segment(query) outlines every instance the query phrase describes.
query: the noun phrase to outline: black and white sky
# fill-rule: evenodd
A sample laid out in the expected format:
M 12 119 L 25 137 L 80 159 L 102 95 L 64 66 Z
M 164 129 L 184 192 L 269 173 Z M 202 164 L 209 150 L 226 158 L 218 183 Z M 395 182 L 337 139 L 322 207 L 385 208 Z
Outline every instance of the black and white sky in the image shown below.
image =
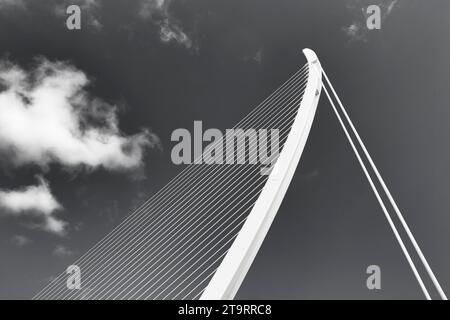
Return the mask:
M 445 0 L 52 0 L 0 0 L 0 299 L 28 299 L 117 225 L 136 205 L 156 192 L 183 168 L 172 164 L 170 157 L 172 131 L 177 128 L 192 128 L 194 120 L 202 120 L 205 127 L 229 129 L 306 62 L 300 50 L 308 46 L 317 53 L 352 117 L 444 289 L 450 291 L 450 259 L 447 248 L 450 241 L 450 150 L 448 142 L 450 135 L 450 89 L 450 2 Z M 268 235 L 236 298 L 297 299 L 422 299 L 421 291 L 324 96 L 322 96 L 306 148 L 290 188 Z M 382 273 L 382 291 L 369 291 L 366 287 L 366 267 L 373 264 L 380 265 Z M 66 27 L 66 7 L 76 3 L 82 8 L 82 29 L 70 31 Z M 381 30 L 367 30 L 365 8 L 375 3 L 382 9 Z

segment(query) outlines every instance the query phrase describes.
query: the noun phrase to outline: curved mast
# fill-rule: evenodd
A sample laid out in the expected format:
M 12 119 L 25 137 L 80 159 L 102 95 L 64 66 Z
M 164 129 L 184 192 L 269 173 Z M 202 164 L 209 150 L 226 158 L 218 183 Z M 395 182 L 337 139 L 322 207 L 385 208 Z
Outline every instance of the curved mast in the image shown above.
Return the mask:
M 295 119 L 283 149 L 262 191 L 241 230 L 202 295 L 200 299 L 233 299 L 250 267 L 269 229 L 285 195 L 297 166 L 307 140 L 314 117 L 320 95 L 322 84 L 320 63 L 315 53 L 309 49 L 304 49 L 303 52 L 307 59 L 309 71 L 307 85 Z

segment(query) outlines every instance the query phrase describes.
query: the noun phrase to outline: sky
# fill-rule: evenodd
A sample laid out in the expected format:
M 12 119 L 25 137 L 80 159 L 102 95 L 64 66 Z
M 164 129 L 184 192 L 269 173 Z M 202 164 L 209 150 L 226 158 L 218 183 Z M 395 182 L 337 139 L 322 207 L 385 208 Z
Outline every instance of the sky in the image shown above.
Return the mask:
M 302 48 L 314 49 L 331 79 L 445 291 L 450 290 L 450 257 L 446 254 L 450 236 L 450 184 L 448 136 L 450 65 L 449 58 L 450 3 L 445 0 L 370 0 L 310 0 L 143 0 L 22 1 L 0 0 L 0 299 L 29 299 L 58 274 L 111 230 L 137 205 L 160 189 L 183 168 L 170 162 L 171 134 L 176 128 L 193 128 L 193 120 L 202 120 L 205 127 L 229 129 L 305 63 Z M 327 100 L 322 95 L 307 144 L 292 182 L 276 218 L 236 298 L 244 299 L 422 299 L 423 295 L 351 150 Z M 82 10 L 82 30 L 67 30 L 65 8 L 71 4 L 79 4 Z M 371 4 L 379 4 L 382 14 L 380 30 L 367 30 L 364 9 Z M 366 267 L 373 264 L 381 266 L 382 290 L 368 290 L 366 286 Z

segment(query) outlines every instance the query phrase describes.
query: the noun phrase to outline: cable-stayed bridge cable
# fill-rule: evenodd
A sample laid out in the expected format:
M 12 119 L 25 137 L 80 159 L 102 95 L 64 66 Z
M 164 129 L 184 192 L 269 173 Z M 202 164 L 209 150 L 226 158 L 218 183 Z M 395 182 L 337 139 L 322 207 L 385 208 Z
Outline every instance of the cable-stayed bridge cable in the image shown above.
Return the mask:
M 46 293 L 55 294 L 53 293 L 56 293 L 51 290 L 47 290 L 46 292 L 45 290 L 41 296 L 45 298 L 46 298 Z M 143 231 L 142 227 L 141 229 L 139 229 L 137 230 Z M 303 78 L 300 78 L 301 82 L 303 81 L 303 82 L 305 81 L 301 80 Z M 38 298 L 40 298 L 39 294 L 37 297 Z M 303 71 L 306 68 L 302 68 Z M 297 101 L 298 104 L 298 101 L 296 100 L 293 101 Z M 205 171 L 207 171 L 206 168 Z M 298 87 L 298 82 L 297 85 Z M 48 299 L 48 294 L 47 297 Z M 271 111 L 273 111 L 272 109 Z M 218 169 L 217 171 L 219 171 Z M 62 290 L 64 290 L 63 288 Z M 61 291 L 60 289 L 59 291 Z M 72 294 L 71 296 L 73 296 Z M 67 297 L 69 297 L 68 295 Z M 294 92 L 295 94 L 295 91 Z M 295 112 L 294 113 L 295 115 Z M 267 113 L 266 114 L 267 116 Z
M 343 129 L 348 140 L 357 159 L 360 164 L 367 179 L 388 222 L 391 229 L 401 248 L 401 249 L 407 260 L 419 285 L 427 300 L 431 300 L 431 296 L 426 288 L 420 275 L 395 225 L 392 220 L 380 195 L 374 184 L 372 179 L 351 137 L 340 115 L 337 110 L 333 101 L 326 87 L 323 84 L 323 88 L 335 114 L 338 119 L 340 124 Z
M 442 300 L 447 300 L 447 297 L 429 264 L 416 240 L 404 218 L 391 193 L 380 173 L 372 158 L 348 114 L 334 88 L 325 71 L 322 68 L 322 72 L 334 96 L 337 101 L 342 113 L 344 114 L 345 118 L 365 155 L 371 167 L 390 202 L 394 210 L 415 250 L 425 268 Z

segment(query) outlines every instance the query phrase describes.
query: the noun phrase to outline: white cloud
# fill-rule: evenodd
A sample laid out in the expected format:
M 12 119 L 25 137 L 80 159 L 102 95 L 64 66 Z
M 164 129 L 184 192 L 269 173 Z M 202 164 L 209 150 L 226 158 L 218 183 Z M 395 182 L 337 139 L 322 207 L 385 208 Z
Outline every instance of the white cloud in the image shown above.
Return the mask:
M 186 35 L 178 25 L 172 24 L 170 23 L 169 19 L 165 19 L 164 21 L 159 24 L 160 30 L 160 39 L 164 42 L 170 42 L 174 41 L 185 46 L 187 48 L 191 48 L 192 46 L 192 42 L 190 38 Z
M 22 0 L 0 0 L 0 9 L 8 7 L 24 7 L 24 1 Z
M 139 13 L 140 17 L 145 19 L 148 18 L 152 19 L 155 25 L 159 27 L 160 40 L 166 43 L 175 42 L 189 49 L 193 47 L 193 43 L 189 36 L 184 32 L 178 20 L 170 13 L 169 8 L 173 0 L 141 0 Z
M 390 14 L 391 14 L 392 11 L 395 5 L 397 4 L 398 0 L 392 0 L 389 4 L 389 1 L 386 5 L 385 3 L 386 9 L 386 16 Z
M 150 19 L 159 29 L 159 36 L 161 41 L 165 43 L 176 43 L 183 46 L 188 49 L 193 49 L 193 41 L 183 29 L 179 20 L 174 17 L 170 12 L 169 8 L 173 0 L 138 0 L 138 16 L 142 19 Z M 103 24 L 100 14 L 103 4 L 103 0 L 53 0 L 50 4 L 52 12 L 59 17 L 67 17 L 66 9 L 70 5 L 78 5 L 82 10 L 82 24 L 88 26 L 94 30 L 99 31 L 103 29 Z M 26 4 L 25 0 L 0 0 L 0 9 L 3 7 L 17 7 L 26 8 Z
M 152 16 L 155 12 L 160 11 L 166 11 L 168 6 L 170 2 L 170 0 L 140 0 L 139 9 L 139 15 L 143 18 L 148 18 Z
M 0 63 L 0 155 L 4 155 L 16 166 L 31 164 L 45 167 L 54 162 L 70 168 L 82 166 L 89 168 L 101 167 L 111 170 L 132 169 L 141 166 L 145 149 L 157 143 L 157 138 L 145 130 L 131 136 L 126 136 L 120 133 L 116 107 L 89 95 L 85 88 L 90 82 L 84 73 L 65 63 L 41 60 L 36 68 L 28 72 L 16 65 L 9 63 Z
M 366 42 L 367 40 L 367 31 L 363 25 L 359 22 L 355 21 L 350 25 L 342 29 L 347 36 L 348 36 L 351 41 L 361 41 Z
M 65 232 L 66 223 L 58 218 L 54 215 L 55 212 L 62 209 L 62 207 L 54 197 L 52 194 L 47 182 L 42 177 L 38 177 L 39 181 L 39 184 L 35 186 L 30 186 L 17 190 L 0 190 L 0 208 L 3 208 L 7 214 L 15 216 L 32 216 L 38 219 L 39 221 L 35 226 L 52 233 L 63 235 Z
M 97 7 L 99 4 L 100 0 L 81 0 L 77 2 L 80 2 L 82 7 L 87 8 Z M 68 2 L 75 3 L 74 0 L 68 0 Z
M 72 256 L 74 253 L 73 251 L 66 247 L 62 245 L 57 245 L 53 251 L 53 254 L 58 257 L 63 258 Z
M 28 237 L 21 235 L 15 235 L 11 238 L 11 242 L 17 246 L 19 247 L 23 247 L 31 243 L 31 241 Z
M 69 64 L 41 59 L 32 70 L 28 71 L 10 62 L 0 62 L 0 159 L 16 167 L 31 165 L 46 169 L 52 164 L 57 164 L 67 169 L 84 168 L 91 170 L 102 168 L 116 171 L 142 169 L 144 154 L 147 148 L 160 144 L 158 138 L 147 130 L 143 130 L 135 135 L 127 136 L 120 131 L 116 107 L 90 95 L 85 88 L 90 83 L 86 75 Z M 51 193 L 48 183 L 41 177 L 38 186 L 30 186 L 17 190 L 0 190 L 0 205 L 9 215 L 33 217 L 39 221 L 34 226 L 53 233 L 64 235 L 67 223 L 55 217 L 55 213 L 63 208 Z
M 84 10 L 92 10 L 99 7 L 101 4 L 101 0 L 63 0 L 64 4 L 61 6 L 64 6 L 66 8 L 70 5 L 77 5 Z M 58 2 L 61 2 L 61 0 L 58 0 Z

